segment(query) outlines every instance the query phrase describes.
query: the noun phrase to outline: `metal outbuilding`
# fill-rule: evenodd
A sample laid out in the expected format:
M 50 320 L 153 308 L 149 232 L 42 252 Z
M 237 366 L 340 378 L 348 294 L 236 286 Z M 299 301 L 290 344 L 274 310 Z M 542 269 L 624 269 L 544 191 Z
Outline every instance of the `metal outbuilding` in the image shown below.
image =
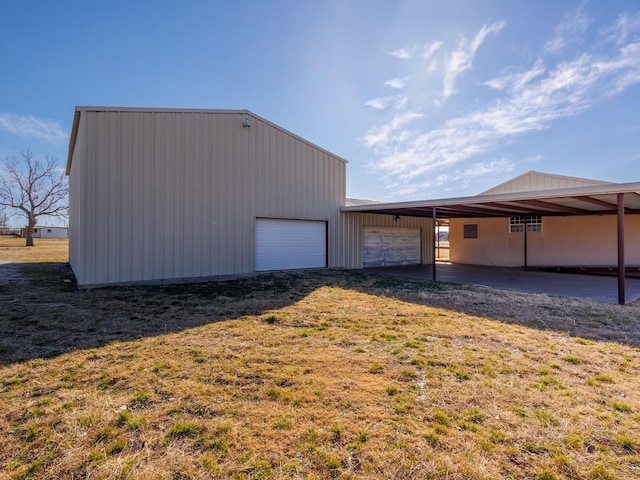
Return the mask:
M 410 261 L 430 264 L 431 219 L 410 217 L 398 222 L 386 215 L 343 214 L 340 209 L 346 202 L 345 160 L 246 110 L 211 110 L 102 107 L 76 107 L 66 170 L 70 180 L 70 225 L 69 258 L 79 285 L 85 287 L 251 274 L 260 271 L 303 268 L 363 268 L 364 228 L 412 228 L 419 242 L 419 255 Z
M 346 199 L 346 161 L 248 110 L 218 110 L 99 107 L 76 107 L 67 162 L 70 191 L 69 259 L 80 287 L 135 283 L 168 282 L 250 274 L 263 271 L 308 268 L 351 268 L 404 265 L 431 265 L 436 279 L 435 228 L 438 219 L 449 219 L 453 236 L 471 240 L 461 249 L 450 243 L 461 263 L 514 266 L 558 265 L 557 257 L 576 265 L 586 264 L 574 255 L 584 251 L 592 265 L 616 265 L 620 286 L 620 303 L 624 303 L 624 280 L 626 261 L 640 266 L 640 182 L 618 184 L 530 172 L 476 196 L 422 201 L 386 203 Z M 544 235 L 529 234 L 534 218 L 543 218 L 547 226 Z M 523 224 L 514 226 L 516 234 L 504 234 L 514 217 Z

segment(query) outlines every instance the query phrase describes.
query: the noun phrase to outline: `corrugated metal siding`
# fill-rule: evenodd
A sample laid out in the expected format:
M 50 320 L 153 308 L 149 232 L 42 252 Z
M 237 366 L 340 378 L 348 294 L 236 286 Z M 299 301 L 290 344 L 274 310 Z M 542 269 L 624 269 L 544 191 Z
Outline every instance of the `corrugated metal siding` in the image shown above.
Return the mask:
M 86 136 L 82 134 L 77 137 L 74 151 L 79 160 L 73 166 L 73 173 L 69 179 L 69 221 L 70 225 L 69 234 L 69 262 L 77 276 L 84 270 L 81 264 L 82 253 L 80 249 L 79 236 L 80 231 L 79 228 L 82 224 L 82 204 L 81 200 L 82 196 L 83 174 L 85 140 Z
M 344 266 L 339 208 L 345 197 L 345 162 L 268 123 L 251 117 L 251 128 L 241 127 L 246 114 L 242 112 L 91 111 L 83 110 L 70 172 L 72 229 L 70 257 L 80 285 L 89 285 L 247 273 L 254 272 L 254 225 L 256 216 L 328 221 L 329 267 Z
M 364 226 L 389 227 L 397 227 L 420 228 L 421 232 L 422 264 L 428 264 L 432 263 L 433 251 L 433 222 L 431 218 L 409 217 L 402 216 L 398 221 L 391 215 L 383 215 L 360 213 L 352 212 L 354 213 L 343 213 L 342 222 L 344 247 L 341 251 L 345 254 L 343 264 L 345 268 L 363 269 Z

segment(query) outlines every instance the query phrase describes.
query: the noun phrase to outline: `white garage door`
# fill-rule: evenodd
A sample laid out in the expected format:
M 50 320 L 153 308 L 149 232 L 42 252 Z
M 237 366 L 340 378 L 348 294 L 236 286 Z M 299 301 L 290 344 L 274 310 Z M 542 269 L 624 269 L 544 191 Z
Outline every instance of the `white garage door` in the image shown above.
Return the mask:
M 269 219 L 256 219 L 255 251 L 255 271 L 282 270 L 304 268 L 322 268 L 327 266 L 326 253 L 326 222 L 316 221 Z
M 364 253 L 363 264 L 365 268 L 370 267 L 421 264 L 421 253 L 420 228 L 367 227 L 364 227 Z

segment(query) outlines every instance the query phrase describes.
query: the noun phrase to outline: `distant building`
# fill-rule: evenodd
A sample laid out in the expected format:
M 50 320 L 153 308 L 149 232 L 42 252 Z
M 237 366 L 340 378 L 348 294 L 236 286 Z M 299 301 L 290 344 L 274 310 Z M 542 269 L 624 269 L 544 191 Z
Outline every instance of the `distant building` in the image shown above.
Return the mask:
M 34 229 L 34 238 L 68 238 L 68 227 L 48 226 L 36 226 Z M 20 237 L 26 237 L 26 228 L 22 228 L 20 231 Z

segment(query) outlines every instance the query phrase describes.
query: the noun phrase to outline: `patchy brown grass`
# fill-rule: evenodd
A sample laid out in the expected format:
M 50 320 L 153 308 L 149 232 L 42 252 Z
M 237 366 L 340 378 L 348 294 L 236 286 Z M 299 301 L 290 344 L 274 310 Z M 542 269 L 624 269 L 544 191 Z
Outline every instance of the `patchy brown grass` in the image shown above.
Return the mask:
M 24 262 L 32 263 L 41 262 L 59 262 L 63 263 L 68 261 L 68 239 L 34 239 L 34 247 L 25 247 L 26 240 L 23 238 L 0 236 L 0 263 L 9 262 L 15 263 Z
M 640 368 L 639 304 L 621 306 L 346 272 L 267 275 L 251 279 L 176 286 L 111 288 L 77 292 L 65 279 L 71 274 L 63 264 L 10 265 L 19 275 L 0 283 L 0 362 L 0 473 L 0 478 L 106 478 L 165 479 L 188 478 L 280 479 L 553 478 L 632 479 L 640 474 Z

